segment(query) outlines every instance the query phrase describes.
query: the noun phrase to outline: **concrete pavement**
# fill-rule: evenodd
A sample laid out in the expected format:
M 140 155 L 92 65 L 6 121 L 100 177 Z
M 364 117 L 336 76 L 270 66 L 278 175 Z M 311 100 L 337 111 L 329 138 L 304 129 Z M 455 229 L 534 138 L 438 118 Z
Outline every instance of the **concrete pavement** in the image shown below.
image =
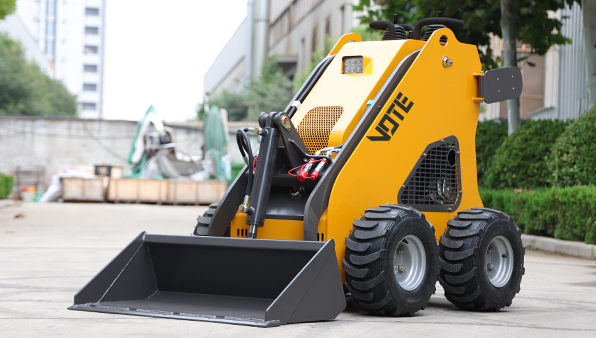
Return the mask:
M 587 260 L 528 250 L 526 256 L 526 274 L 523 279 L 521 293 L 515 298 L 512 306 L 499 313 L 476 313 L 457 310 L 443 296 L 441 287 L 437 283 L 437 293 L 432 297 L 427 309 L 410 318 L 383 318 L 366 315 L 351 304 L 335 321 L 289 325 L 269 329 L 201 322 L 70 311 L 65 309 L 72 304 L 74 294 L 98 272 L 126 245 L 140 232 L 183 235 L 191 233 L 196 218 L 206 207 L 105 204 L 23 204 L 0 207 L 0 336 L 75 336 L 79 337 L 122 336 L 217 336 L 270 337 L 289 336 L 370 337 L 380 336 L 483 337 L 585 337 L 596 336 L 596 261 Z M 26 218 L 14 219 L 15 214 L 23 213 Z

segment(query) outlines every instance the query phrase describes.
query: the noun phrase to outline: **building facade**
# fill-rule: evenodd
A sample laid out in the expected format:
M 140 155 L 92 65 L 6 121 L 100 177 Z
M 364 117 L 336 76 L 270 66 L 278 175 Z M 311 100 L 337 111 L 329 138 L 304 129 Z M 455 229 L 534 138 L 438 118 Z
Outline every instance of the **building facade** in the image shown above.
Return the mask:
M 311 55 L 318 48 L 324 48 L 327 34 L 333 41 L 348 32 L 357 21 L 352 10 L 353 0 L 248 0 L 247 16 L 211 66 L 204 78 L 204 96 L 216 95 L 225 89 L 231 88 L 254 75 L 260 73 L 260 68 L 267 57 L 275 56 L 279 65 L 291 80 L 294 75 L 306 69 L 311 61 Z
M 520 100 L 520 118 L 525 119 L 556 119 L 563 120 L 576 119 L 590 108 L 589 103 L 586 73 L 586 63 L 583 43 L 583 23 L 581 9 L 576 2 L 570 7 L 549 14 L 562 22 L 561 34 L 567 38 L 571 39 L 571 43 L 564 45 L 554 45 L 544 56 L 532 55 L 527 61 L 520 63 L 524 83 L 524 87 Z M 507 102 L 488 104 L 485 112 L 481 113 L 480 120 L 507 119 Z M 497 57 L 502 54 L 502 42 L 496 37 L 492 42 L 492 47 Z M 524 45 L 518 44 L 518 55 L 522 57 L 530 55 L 531 47 Z
M 37 44 L 39 49 L 46 55 L 54 78 L 62 81 L 70 92 L 76 95 L 79 106 L 79 118 L 103 118 L 103 98 L 105 38 L 106 0 L 79 0 L 75 1 L 61 0 L 18 0 L 17 5 L 17 10 L 15 14 L 28 30 L 29 34 Z
M 35 62 L 39 67 L 42 72 L 51 77 L 53 77 L 53 67 L 43 51 L 39 46 L 37 41 L 31 34 L 21 19 L 17 14 L 13 14 L 6 17 L 2 20 L 0 20 L 0 33 L 6 34 L 12 39 L 20 41 L 23 48 L 26 59 L 31 62 Z
M 356 1 L 342 0 L 248 0 L 247 16 L 209 69 L 204 78 L 204 96 L 216 95 L 224 89 L 232 88 L 253 75 L 259 73 L 259 66 L 267 56 L 276 56 L 278 63 L 290 78 L 307 68 L 313 52 L 318 47 L 324 47 L 326 34 L 335 40 L 350 30 L 358 21 L 351 5 Z M 517 49 L 519 58 L 529 57 L 519 64 L 523 76 L 524 88 L 520 98 L 520 118 L 525 119 L 575 119 L 588 109 L 588 90 L 586 84 L 586 65 L 583 47 L 582 19 L 581 8 L 576 2 L 570 7 L 549 14 L 562 21 L 562 34 L 572 40 L 571 44 L 554 46 L 543 56 L 532 54 L 531 46 L 519 43 Z M 479 120 L 507 119 L 507 102 L 483 105 Z M 503 46 L 501 39 L 494 37 L 491 42 L 491 47 L 496 57 L 502 56 Z

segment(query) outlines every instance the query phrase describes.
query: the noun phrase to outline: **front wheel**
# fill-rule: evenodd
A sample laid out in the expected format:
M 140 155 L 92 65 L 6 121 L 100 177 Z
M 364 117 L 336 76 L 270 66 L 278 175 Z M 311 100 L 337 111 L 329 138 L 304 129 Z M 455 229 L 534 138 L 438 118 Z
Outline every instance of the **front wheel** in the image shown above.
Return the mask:
M 524 266 L 524 257 L 525 251 L 521 239 L 521 232 L 508 215 L 496 210 L 485 208 L 475 208 L 470 210 L 461 211 L 454 219 L 448 222 L 448 226 L 440 241 L 440 255 L 439 262 L 441 269 L 439 280 L 445 291 L 446 298 L 459 308 L 480 311 L 498 311 L 502 308 L 512 304 L 512 300 L 519 291 L 522 277 L 525 271 Z
M 197 218 L 197 223 L 193 232 L 191 235 L 196 236 L 207 236 L 210 223 L 213 216 L 218 205 L 218 203 L 212 203 L 204 213 L 203 215 Z
M 346 241 L 346 253 L 343 262 L 346 279 L 346 289 L 352 296 L 355 304 L 370 314 L 379 315 L 411 315 L 427 306 L 428 300 L 435 291 L 435 285 L 438 272 L 437 246 L 432 225 L 426 221 L 423 214 L 412 208 L 399 205 L 390 204 L 367 210 L 364 216 L 353 222 L 354 227 Z

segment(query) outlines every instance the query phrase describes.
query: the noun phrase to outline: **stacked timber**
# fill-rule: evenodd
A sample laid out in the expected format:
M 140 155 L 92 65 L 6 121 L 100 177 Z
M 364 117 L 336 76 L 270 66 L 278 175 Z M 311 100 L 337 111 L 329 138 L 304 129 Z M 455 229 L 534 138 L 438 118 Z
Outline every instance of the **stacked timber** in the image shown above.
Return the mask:
M 65 202 L 104 202 L 107 183 L 108 178 L 104 177 L 89 178 L 75 177 L 64 177 L 62 180 L 62 197 Z
M 109 202 L 120 203 L 145 203 L 168 204 L 191 204 L 195 205 L 204 204 L 208 204 L 220 201 L 225 193 L 227 188 L 227 181 L 223 180 L 189 181 L 122 178 L 111 178 L 108 186 L 107 199 Z

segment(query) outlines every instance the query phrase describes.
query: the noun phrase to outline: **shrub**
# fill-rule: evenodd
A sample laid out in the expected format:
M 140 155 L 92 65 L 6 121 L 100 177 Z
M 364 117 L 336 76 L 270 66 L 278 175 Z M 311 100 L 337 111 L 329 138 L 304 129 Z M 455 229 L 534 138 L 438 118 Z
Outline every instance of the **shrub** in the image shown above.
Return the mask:
M 1 174 L 0 175 L 0 199 L 4 199 L 8 197 L 8 196 L 11 192 L 13 185 L 13 178 L 14 177 Z
M 476 134 L 476 145 L 477 167 L 478 183 L 482 182 L 482 178 L 485 176 L 486 172 L 491 165 L 496 149 L 501 145 L 507 136 L 508 128 L 506 121 L 492 120 L 478 123 Z
M 596 243 L 596 186 L 576 186 L 571 187 L 546 189 L 542 188 L 535 191 L 517 192 L 513 190 L 493 190 L 484 188 L 480 188 L 480 195 L 485 206 L 502 211 L 512 216 L 515 223 L 524 233 L 551 237 L 568 240 L 581 241 L 592 244 Z
M 550 173 L 545 160 L 549 157 L 551 148 L 555 141 L 564 131 L 569 124 L 568 122 L 546 120 L 528 121 L 512 134 L 508 136 L 497 150 L 491 164 L 486 173 L 482 183 L 487 187 L 500 189 L 505 188 L 532 188 L 548 186 Z
M 557 140 L 552 149 L 552 160 L 548 162 L 551 175 L 551 181 L 553 185 L 560 186 L 566 186 L 588 184 L 596 184 L 596 142 L 594 142 L 596 135 L 596 104 L 593 108 L 585 113 L 571 124 Z

